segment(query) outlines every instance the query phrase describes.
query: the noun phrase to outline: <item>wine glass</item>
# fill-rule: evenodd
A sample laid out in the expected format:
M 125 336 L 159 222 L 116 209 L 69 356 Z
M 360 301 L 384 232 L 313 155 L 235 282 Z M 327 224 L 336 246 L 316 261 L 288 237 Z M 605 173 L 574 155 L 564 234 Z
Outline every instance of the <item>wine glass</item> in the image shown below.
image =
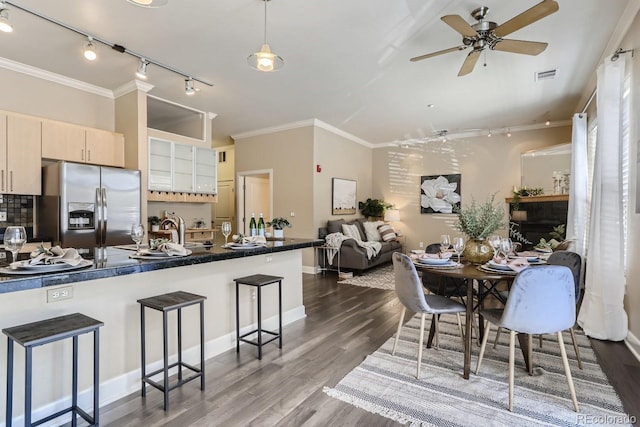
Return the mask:
M 6 228 L 4 235 L 4 243 L 5 249 L 9 250 L 12 254 L 12 261 L 14 262 L 18 261 L 18 254 L 20 250 L 23 247 L 27 240 L 27 234 L 25 228 L 22 226 L 10 226 Z
M 502 238 L 500 242 L 500 247 L 505 257 L 505 259 L 508 259 L 509 253 L 510 255 L 513 249 L 513 244 L 510 238 Z
M 143 225 L 141 224 L 132 224 L 131 231 L 131 236 L 132 240 L 136 243 L 136 255 L 140 255 L 140 245 L 143 239 L 145 234 L 145 230 Z
M 488 237 L 487 242 L 489 243 L 493 250 L 495 258 L 496 256 L 497 258 L 500 249 L 501 243 L 501 237 L 498 235 L 495 235 L 495 234 Z
M 223 222 L 221 226 L 221 231 L 225 238 L 225 246 L 227 245 L 228 237 L 231 233 L 232 231 L 232 227 L 230 222 Z
M 459 236 L 453 238 L 453 248 L 455 252 L 458 257 L 458 263 L 460 263 L 460 257 L 465 247 L 465 241 L 463 237 Z
M 451 242 L 450 237 L 448 234 L 444 234 L 442 235 L 441 236 L 440 243 L 441 247 L 440 245 L 441 252 L 443 252 L 449 249 Z

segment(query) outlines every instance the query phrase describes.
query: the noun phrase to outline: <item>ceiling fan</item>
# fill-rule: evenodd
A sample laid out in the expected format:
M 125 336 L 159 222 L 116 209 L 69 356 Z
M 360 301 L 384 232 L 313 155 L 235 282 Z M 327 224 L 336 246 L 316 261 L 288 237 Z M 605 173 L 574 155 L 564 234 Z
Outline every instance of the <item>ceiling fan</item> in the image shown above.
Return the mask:
M 443 21 L 463 36 L 463 45 L 411 58 L 410 61 L 414 62 L 451 52 L 464 50 L 470 47 L 473 49 L 467 56 L 457 76 L 463 76 L 472 72 L 481 52 L 487 49 L 530 55 L 538 55 L 546 49 L 547 43 L 506 39 L 502 38 L 555 12 L 560 8 L 555 0 L 545 0 L 522 13 L 499 25 L 494 22 L 484 20 L 488 11 L 488 7 L 480 7 L 472 11 L 471 16 L 476 19 L 477 23 L 470 25 L 460 15 L 447 15 L 440 18 Z

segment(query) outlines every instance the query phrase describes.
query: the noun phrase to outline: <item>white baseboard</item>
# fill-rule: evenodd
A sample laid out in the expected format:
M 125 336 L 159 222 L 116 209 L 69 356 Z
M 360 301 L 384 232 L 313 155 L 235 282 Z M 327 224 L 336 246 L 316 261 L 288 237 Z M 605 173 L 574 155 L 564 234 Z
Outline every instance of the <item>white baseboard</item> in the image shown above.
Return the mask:
M 629 331 L 626 340 L 625 338 L 625 343 L 631 352 L 636 358 L 639 362 L 640 360 L 640 339 L 630 332 Z
M 100 384 L 100 408 L 141 389 L 141 369 L 135 369 Z M 235 347 L 236 343 L 236 335 L 234 330 L 230 333 L 205 342 L 205 361 Z M 66 396 L 57 401 L 32 410 L 32 420 L 38 420 L 70 406 L 71 396 Z M 282 322 L 284 326 L 306 317 L 305 307 L 302 305 L 283 313 Z M 77 404 L 87 412 L 92 413 L 93 390 L 90 388 L 79 392 Z M 183 350 L 183 361 L 192 365 L 198 365 L 200 356 L 199 345 Z M 278 316 L 275 315 L 263 321 L 263 329 L 278 330 Z M 71 420 L 70 413 L 40 425 L 47 427 L 56 426 Z M 162 359 L 147 364 L 147 372 L 152 372 L 162 368 L 163 364 Z M 24 415 L 13 418 L 13 424 L 20 426 L 24 424 Z M 241 329 L 241 334 L 257 328 L 257 324 L 254 323 Z M 178 360 L 175 354 L 169 357 L 170 364 Z M 4 420 L 0 423 L 0 427 L 5 427 Z M 170 373 L 178 372 L 175 368 Z
M 304 266 L 303 264 L 302 271 L 303 273 L 312 274 L 317 274 L 318 270 L 317 267 L 311 266 Z

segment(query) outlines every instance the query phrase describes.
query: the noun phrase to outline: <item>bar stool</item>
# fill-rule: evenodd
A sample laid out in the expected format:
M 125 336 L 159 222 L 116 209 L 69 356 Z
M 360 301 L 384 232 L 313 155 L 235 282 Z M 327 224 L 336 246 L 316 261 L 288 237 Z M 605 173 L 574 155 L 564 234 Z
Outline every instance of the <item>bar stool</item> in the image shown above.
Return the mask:
M 259 274 L 249 276 L 235 279 L 236 287 L 236 351 L 239 352 L 241 341 L 258 347 L 258 359 L 262 359 L 262 347 L 267 344 L 277 339 L 279 340 L 279 348 L 282 348 L 282 284 L 283 277 Z M 241 335 L 240 334 L 239 303 L 239 284 L 257 287 L 257 328 Z M 278 333 L 262 329 L 261 287 L 278 282 L 279 322 L 279 329 Z M 274 336 L 266 341 L 261 340 L 263 332 Z M 253 341 L 245 338 L 246 336 L 257 333 L 257 341 Z
M 104 323 L 79 313 L 76 313 L 3 329 L 2 331 L 8 338 L 7 363 L 6 425 L 8 427 L 12 427 L 13 373 L 13 347 L 14 341 L 25 348 L 25 381 L 24 426 L 33 426 L 42 424 L 70 412 L 72 413 L 72 425 L 77 426 L 77 415 L 81 416 L 91 426 L 99 426 L 99 329 Z M 72 358 L 72 405 L 32 424 L 32 351 L 34 347 L 62 340 L 67 338 L 72 338 L 73 353 Z M 93 360 L 94 365 L 93 380 L 93 407 L 94 413 L 93 418 L 78 406 L 78 335 L 93 332 L 94 349 Z
M 201 390 L 205 389 L 204 358 L 204 307 L 203 303 L 206 297 L 182 291 L 178 291 L 137 300 L 140 304 L 141 316 L 141 365 L 142 397 L 146 397 L 146 383 L 163 392 L 164 396 L 164 411 L 168 410 L 169 404 L 169 391 L 197 378 L 201 379 Z M 163 316 L 163 368 L 147 374 L 146 369 L 145 320 L 145 307 L 156 310 L 161 311 Z M 182 361 L 182 308 L 196 304 L 200 304 L 200 365 L 199 369 Z M 169 365 L 167 315 L 171 310 L 177 310 L 177 326 L 178 362 Z M 172 386 L 169 386 L 169 369 L 178 366 L 178 382 Z M 182 371 L 183 367 L 195 372 L 191 377 L 183 378 Z M 164 374 L 162 383 L 156 382 L 150 378 L 161 372 Z

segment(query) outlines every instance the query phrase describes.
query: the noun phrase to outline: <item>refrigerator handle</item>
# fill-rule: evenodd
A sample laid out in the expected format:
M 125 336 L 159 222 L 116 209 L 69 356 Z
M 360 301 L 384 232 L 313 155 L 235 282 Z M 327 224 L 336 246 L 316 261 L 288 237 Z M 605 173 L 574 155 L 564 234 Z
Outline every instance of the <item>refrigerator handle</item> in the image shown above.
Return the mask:
M 96 188 L 96 208 L 95 212 L 96 218 L 96 225 L 95 234 L 96 242 L 97 246 L 101 246 L 102 242 L 102 201 L 102 196 L 100 188 Z
M 102 235 L 102 244 L 106 246 L 107 228 L 107 221 L 108 217 L 107 212 L 108 212 L 107 195 L 106 190 L 107 189 L 103 188 L 101 189 L 102 195 L 103 217 L 102 226 L 103 224 Z

